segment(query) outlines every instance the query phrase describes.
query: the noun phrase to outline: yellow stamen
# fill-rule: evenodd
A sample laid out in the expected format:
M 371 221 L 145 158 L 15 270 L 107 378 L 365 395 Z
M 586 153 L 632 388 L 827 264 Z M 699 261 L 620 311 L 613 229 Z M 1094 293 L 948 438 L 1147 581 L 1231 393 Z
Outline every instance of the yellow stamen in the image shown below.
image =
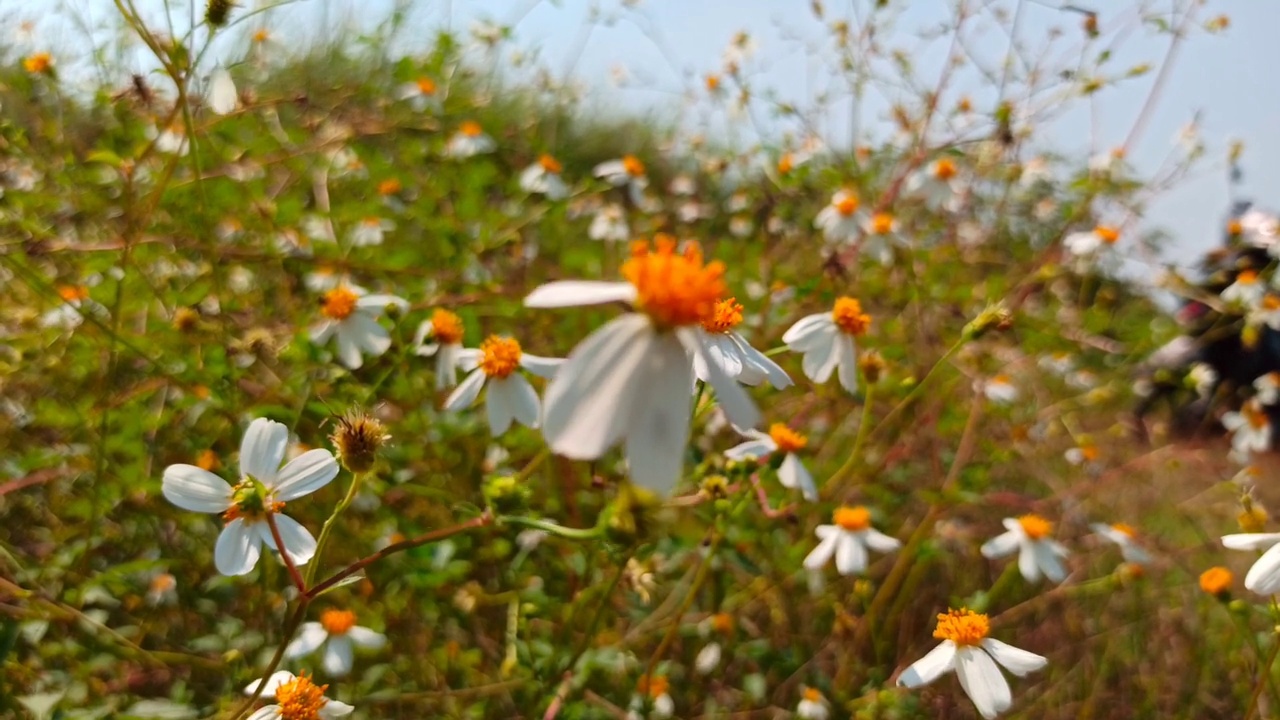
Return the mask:
M 703 328 L 710 333 L 727 333 L 743 321 L 743 306 L 735 301 L 737 300 L 731 297 L 717 302 L 712 315 L 702 322 Z
M 704 264 L 700 248 L 696 243 L 688 243 L 682 253 L 677 253 L 675 239 L 665 236 L 655 238 L 652 250 L 643 240 L 632 244 L 632 257 L 622 265 L 621 273 L 637 290 L 636 305 L 652 319 L 660 330 L 703 323 L 714 316 L 717 303 L 725 291 L 723 264 L 717 261 Z
M 212 472 L 220 466 L 220 462 L 215 452 L 210 449 L 206 449 L 199 454 L 196 460 L 196 466 L 206 471 Z
M 1206 593 L 1213 595 L 1222 595 L 1230 590 L 1234 577 L 1232 572 L 1225 567 L 1215 566 L 1203 572 L 1199 578 L 1200 588 Z
M 1236 219 L 1232 219 L 1227 226 L 1227 231 L 1230 236 L 1239 236 L 1243 231 L 1242 223 Z
M 1247 420 L 1250 426 L 1256 430 L 1261 430 L 1267 427 L 1269 420 L 1267 415 L 1261 404 L 1256 402 L 1251 401 L 1242 408 L 1242 412 Z
M 954 163 L 950 159 L 944 158 L 935 162 L 933 169 L 933 175 L 937 180 L 946 181 L 954 177 L 957 173 L 957 169 Z
M 382 222 L 381 218 L 374 216 L 363 218 L 362 223 L 365 227 L 372 228 L 381 228 Z
M 1246 285 L 1252 285 L 1256 283 L 1258 279 L 1258 273 L 1253 270 L 1244 270 L 1237 275 L 1236 282 L 1237 284 Z
M 655 676 L 643 675 L 637 683 L 637 693 L 645 694 L 652 698 L 657 698 L 668 693 L 669 689 L 669 679 L 665 676 Z
M 426 77 L 420 77 L 415 81 L 418 89 L 422 95 L 431 96 L 435 94 L 437 89 L 435 81 Z
M 1078 447 L 1082 459 L 1087 462 L 1096 462 L 1100 456 L 1100 452 L 1096 445 L 1086 444 Z
M 328 609 L 321 614 L 320 623 L 329 635 L 344 635 L 356 624 L 356 617 L 354 612 L 347 610 Z
M 457 315 L 447 310 L 441 309 L 436 309 L 431 316 L 432 330 L 432 335 L 439 343 L 447 345 L 459 343 L 463 337 L 464 327 L 461 318 Z
M 869 510 L 862 506 L 841 506 L 833 512 L 833 523 L 848 531 L 856 532 L 868 529 L 871 524 L 871 518 Z
M 823 698 L 821 691 L 816 688 L 810 687 L 806 687 L 803 692 L 803 698 L 808 701 L 814 703 L 822 702 Z
M 733 631 L 734 623 L 733 616 L 727 613 L 717 613 L 710 618 L 710 624 L 713 631 L 727 635 Z
M 516 339 L 496 336 L 490 336 L 480 346 L 481 357 L 479 366 L 487 376 L 494 378 L 506 378 L 519 367 L 519 363 L 522 353 L 520 345 Z
M 844 191 L 833 198 L 833 205 L 841 216 L 848 217 L 853 215 L 859 207 L 860 202 L 857 196 L 851 191 Z
M 66 302 L 78 302 L 87 299 L 89 295 L 88 288 L 84 286 L 62 286 L 58 288 L 58 295 Z
M 888 234 L 893 231 L 895 223 L 894 217 L 888 213 L 881 212 L 874 214 L 871 220 L 871 230 L 873 234 L 880 235 Z
M 176 588 L 176 579 L 172 574 L 166 573 L 162 573 L 155 576 L 151 581 L 149 587 L 150 591 L 157 594 L 167 592 Z
M 646 170 L 643 162 L 633 155 L 626 155 L 622 158 L 622 162 L 625 172 L 632 177 L 639 177 L 644 175 Z
M 460 125 L 460 132 L 464 135 L 470 137 L 478 137 L 483 134 L 483 130 L 480 124 L 474 121 L 467 120 Z
M 833 321 L 841 331 L 854 336 L 860 336 L 866 333 L 872 322 L 871 316 L 862 312 L 860 304 L 856 299 L 849 297 L 840 297 L 834 304 L 832 315 Z
M 794 168 L 794 157 L 790 152 L 782 154 L 777 163 L 777 170 L 780 175 L 785 175 L 791 172 Z
M 1040 540 L 1045 538 L 1051 534 L 1053 526 L 1051 522 L 1038 515 L 1032 514 L 1027 514 L 1018 518 L 1017 521 L 1021 527 L 1025 535 L 1032 540 Z
M 358 298 L 356 294 L 346 287 L 340 286 L 327 292 L 322 296 L 321 305 L 321 311 L 323 315 L 331 319 L 339 321 L 345 320 L 355 311 Z
M 936 639 L 950 640 L 958 646 L 977 646 L 988 636 L 990 628 L 988 616 L 963 608 L 959 610 L 951 610 L 947 613 L 937 615 L 938 623 L 933 635 Z
M 785 453 L 794 452 L 804 448 L 807 444 L 807 438 L 791 429 L 783 423 L 773 423 L 769 429 L 769 434 L 771 438 L 777 446 L 779 451 Z
M 318 720 L 321 709 L 329 702 L 323 695 L 328 685 L 316 686 L 305 673 L 298 676 L 292 681 L 282 684 L 276 689 L 275 698 L 282 720 Z
M 558 174 L 562 172 L 562 164 L 556 158 L 549 154 L 542 154 L 539 158 L 539 163 L 546 172 L 552 174 Z
M 721 83 L 721 80 L 719 76 L 714 74 L 708 74 L 705 79 L 706 88 L 709 92 L 713 92 L 717 91 Z
M 270 34 L 268 30 L 264 29 L 259 29 L 253 34 L 252 38 L 255 43 L 263 43 L 270 39 Z
M 52 66 L 52 57 L 50 53 L 44 52 L 39 52 L 25 58 L 22 62 L 24 68 L 28 73 L 35 74 L 40 74 L 48 72 Z
M 1130 525 L 1123 523 L 1116 523 L 1111 526 L 1114 530 L 1132 539 L 1137 537 L 1137 532 L 1135 528 Z
M 395 195 L 401 192 L 402 188 L 402 183 L 396 178 L 390 178 L 380 182 L 377 189 L 378 193 L 382 196 L 388 196 Z
M 1119 232 L 1117 229 L 1107 226 L 1100 225 L 1095 227 L 1094 232 L 1103 242 L 1109 245 L 1115 244 L 1119 238 Z

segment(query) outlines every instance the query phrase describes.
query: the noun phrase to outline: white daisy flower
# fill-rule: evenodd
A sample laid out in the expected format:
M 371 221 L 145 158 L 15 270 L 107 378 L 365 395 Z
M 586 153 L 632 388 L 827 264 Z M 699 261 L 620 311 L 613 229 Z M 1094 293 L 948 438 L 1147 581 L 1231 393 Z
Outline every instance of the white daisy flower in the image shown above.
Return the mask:
M 304 276 L 304 284 L 310 292 L 323 293 L 340 286 L 348 284 L 347 276 L 333 268 L 325 265 L 319 265 Z
M 1141 565 L 1145 565 L 1151 563 L 1151 555 L 1137 542 L 1137 531 L 1131 526 L 1121 523 L 1109 525 L 1100 523 L 1094 523 L 1089 527 L 1099 536 L 1117 545 L 1120 549 L 1122 557 L 1126 562 Z
M 1265 284 L 1259 281 L 1259 274 L 1253 270 L 1242 270 L 1236 277 L 1235 281 L 1221 292 L 1221 298 L 1228 303 L 1250 308 L 1257 306 L 1261 303 L 1266 292 Z
M 323 612 L 319 622 L 307 622 L 302 624 L 298 635 L 286 648 L 284 657 L 292 659 L 308 655 L 324 646 L 322 664 L 325 671 L 331 677 L 343 677 L 350 673 L 353 666 L 354 647 L 372 650 L 380 649 L 386 644 L 387 636 L 356 624 L 356 617 L 353 611 L 330 609 Z
M 694 376 L 707 383 L 710 376 L 706 363 L 708 359 L 718 364 L 724 373 L 744 384 L 754 386 L 768 380 L 777 390 L 793 385 L 788 373 L 766 355 L 753 347 L 734 329 L 743 322 L 742 306 L 733 297 L 717 302 L 713 315 L 703 322 L 700 337 L 707 351 L 706 356 L 694 354 Z
M 1188 372 L 1187 379 L 1199 397 L 1207 398 L 1217 384 L 1219 379 L 1217 372 L 1210 364 L 1199 362 L 1194 364 Z
M 815 533 L 821 542 L 806 556 L 803 562 L 805 568 L 811 571 L 819 570 L 834 556 L 837 569 L 841 575 L 859 574 L 865 571 L 868 560 L 868 548 L 881 553 L 893 552 L 901 546 L 900 541 L 879 532 L 871 527 L 871 516 L 869 510 L 862 506 L 842 506 L 833 511 L 833 524 L 816 526 Z
M 594 215 L 588 229 L 588 237 L 593 240 L 614 242 L 625 241 L 630 237 L 630 231 L 627 223 L 624 209 L 619 204 L 608 204 L 599 208 Z
M 1280 330 L 1280 296 L 1267 291 L 1257 305 L 1249 308 L 1246 317 L 1246 326 L 1257 327 L 1264 324 L 1274 330 Z M 1273 284 L 1276 279 L 1273 275 Z
M 330 243 L 336 242 L 336 237 L 331 220 L 328 217 L 313 213 L 301 217 L 300 227 L 305 236 L 312 241 Z
M 375 216 L 371 216 L 363 219 L 352 228 L 348 235 L 348 242 L 350 247 L 364 247 L 381 245 L 384 241 L 385 233 L 395 228 L 395 223 Z
M 379 356 L 389 349 L 391 342 L 389 332 L 378 323 L 378 319 L 386 308 L 393 305 L 403 309 L 408 307 L 408 303 L 399 297 L 385 294 L 367 295 L 363 289 L 353 285 L 340 285 L 322 295 L 321 310 L 324 319 L 310 330 L 311 341 L 318 345 L 325 345 L 331 338 L 335 340 L 337 356 L 340 362 L 349 369 L 356 369 L 362 366 L 364 354 Z
M 626 155 L 619 159 L 607 161 L 596 165 L 593 171 L 594 176 L 603 180 L 616 187 L 625 187 L 633 201 L 638 205 L 643 204 L 643 190 L 648 186 L 648 181 L 645 164 L 634 155 Z
M 1099 225 L 1089 231 L 1071 233 L 1064 238 L 1063 243 L 1067 250 L 1077 257 L 1082 257 L 1091 255 L 1103 247 L 1113 246 L 1120 239 L 1118 230 L 1109 226 Z
M 796 716 L 802 720 L 828 720 L 830 716 L 830 709 L 825 697 L 818 688 L 806 687 L 803 692 L 802 697 L 796 708 Z
M 222 575 L 245 575 L 256 566 L 262 544 L 278 550 L 266 519 L 268 513 L 272 514 L 286 550 L 296 565 L 305 564 L 315 552 L 316 541 L 306 528 L 281 512 L 286 503 L 305 496 L 326 485 L 336 477 L 339 467 L 334 455 L 323 449 L 309 450 L 281 467 L 285 457 L 289 438 L 288 428 L 280 423 L 260 418 L 253 421 L 245 432 L 240 449 L 240 480 L 234 487 L 218 476 L 194 465 L 178 464 L 167 467 L 163 475 L 162 492 L 169 501 L 178 507 L 196 512 L 221 514 L 227 522 L 215 545 L 215 566 Z
M 450 137 L 446 144 L 444 152 L 447 157 L 458 159 L 465 159 L 481 154 L 490 153 L 496 149 L 496 143 L 490 136 L 485 133 L 479 123 L 469 120 L 463 122 L 456 133 Z
M 1004 405 L 1014 402 L 1018 396 L 1018 390 L 1008 375 L 1001 374 L 993 377 L 982 383 L 982 391 L 988 399 L 995 403 Z
M 906 193 L 923 199 L 928 207 L 935 210 L 943 208 L 953 209 L 963 190 L 958 177 L 958 170 L 954 162 L 948 158 L 941 158 L 931 163 L 926 167 L 912 174 L 906 182 Z
M 641 677 L 637 685 L 637 693 L 632 698 L 627 716 L 628 720 L 665 720 L 674 716 L 674 702 L 669 694 L 669 679 L 664 676 L 658 676 L 650 677 L 646 675 Z M 648 709 L 647 714 L 642 714 L 647 705 Z
M 185 156 L 189 149 L 189 142 L 186 136 L 186 129 L 181 120 L 173 123 L 158 134 L 155 138 L 155 149 L 160 152 Z
M 219 67 L 210 76 L 206 99 L 209 109 L 216 114 L 225 115 L 235 111 L 238 107 L 239 101 L 237 90 L 231 75 L 225 68 Z
M 158 572 L 150 580 L 146 597 L 147 604 L 152 607 L 174 605 L 178 600 L 176 579 L 172 574 L 165 572 Z
M 62 301 L 58 306 L 41 315 L 39 322 L 42 327 L 71 330 L 83 323 L 85 315 L 91 313 L 98 316 L 104 316 L 108 314 L 107 308 L 89 298 L 89 290 L 87 286 L 79 285 L 67 285 L 58 288 L 58 294 Z
M 326 686 L 317 686 L 305 673 L 296 677 L 288 671 L 277 671 L 267 679 L 260 696 L 276 700 L 276 704 L 267 705 L 251 714 L 246 720 L 330 720 L 352 714 L 354 706 L 324 697 Z M 245 695 L 255 695 L 262 680 L 256 680 L 245 688 Z
M 1275 405 L 1280 398 L 1280 372 L 1273 371 L 1265 374 L 1255 379 L 1253 383 L 1256 399 L 1263 405 Z
M 980 549 L 983 556 L 989 558 L 999 558 L 1018 552 L 1018 568 L 1027 582 L 1037 582 L 1042 575 L 1057 584 L 1066 578 L 1066 570 L 1061 560 L 1068 555 L 1067 549 L 1051 538 L 1052 523 L 1038 515 L 1028 514 L 1017 518 L 1007 518 L 1003 520 L 1006 532 L 984 543 Z
M 452 312 L 442 309 L 436 309 L 429 320 L 423 321 L 418 327 L 413 342 L 415 354 L 419 356 L 436 356 L 435 374 L 437 392 L 456 385 L 457 380 L 457 372 L 460 356 L 463 349 L 462 342 L 464 328 L 461 318 Z
M 815 216 L 814 226 L 822 231 L 827 244 L 847 244 L 856 240 L 865 221 L 864 214 L 859 212 L 860 202 L 855 192 L 848 189 L 842 189 L 833 194 L 830 203 Z
M 864 233 L 862 241 L 862 252 L 866 253 L 873 257 L 883 265 L 889 265 L 892 260 L 894 247 L 906 245 L 904 239 L 898 234 L 899 224 L 892 214 L 884 212 L 880 212 L 863 218 L 862 229 Z
M 516 339 L 492 335 L 485 340 L 478 349 L 463 349 L 457 353 L 458 366 L 470 373 L 445 401 L 445 411 L 457 411 L 473 405 L 488 380 L 489 387 L 485 402 L 491 435 L 497 436 L 507 431 L 513 420 L 532 428 L 538 428 L 540 409 L 537 393 L 526 379 L 515 371 L 520 368 L 544 378 L 554 378 L 564 360 L 537 356 L 524 353 Z
M 574 459 L 595 460 L 616 444 L 623 443 L 631 475 L 636 483 L 666 494 L 680 478 L 690 430 L 693 365 L 689 354 L 704 355 L 708 352 L 698 332 L 702 323 L 711 318 L 724 291 L 722 263 L 704 264 L 700 249 L 693 243 L 677 254 L 674 239 L 660 236 L 654 249 L 638 242 L 621 270 L 628 282 L 560 281 L 538 287 L 525 300 L 526 306 L 544 308 L 625 302 L 640 310 L 612 320 L 577 346 L 545 389 L 544 436 L 554 452 Z M 705 359 L 709 383 L 730 420 L 739 427 L 753 428 L 760 419 L 759 411 L 740 386 L 715 363 Z
M 1243 533 L 1229 535 L 1222 537 L 1223 545 L 1230 549 L 1260 551 L 1265 550 L 1250 568 L 1245 579 L 1245 588 L 1261 595 L 1270 595 L 1280 592 L 1280 533 Z
M 743 434 L 748 440 L 726 451 L 725 456 L 732 460 L 757 460 L 781 452 L 784 456 L 777 470 L 778 478 L 783 487 L 801 490 L 806 500 L 813 501 L 818 500 L 818 492 L 814 479 L 796 453 L 807 446 L 807 438 L 781 423 L 775 423 L 770 426 L 768 433 L 748 429 Z
M 1075 361 L 1071 353 L 1061 352 L 1043 356 L 1039 359 L 1038 363 L 1041 368 L 1061 376 L 1065 376 L 1075 368 Z
M 863 312 L 860 303 L 852 297 L 840 297 L 835 301 L 832 312 L 813 314 L 800 319 L 785 332 L 782 339 L 790 351 L 803 353 L 802 367 L 806 377 L 816 383 L 825 383 L 836 371 L 841 386 L 851 393 L 856 393 L 858 386 L 857 352 L 855 338 L 865 334 L 870 326 L 872 318 Z
M 1245 402 L 1240 411 L 1225 412 L 1220 421 L 1226 429 L 1233 432 L 1232 445 L 1232 454 L 1235 459 L 1246 461 L 1252 452 L 1263 453 L 1270 448 L 1272 431 L 1268 415 L 1258 398 L 1251 398 Z
M 542 154 L 538 161 L 526 168 L 519 177 L 519 185 L 523 191 L 533 194 L 541 194 L 554 201 L 563 199 L 569 195 L 569 189 L 560 176 L 562 169 L 561 163 L 549 154 Z
M 722 612 L 712 615 L 698 624 L 698 631 L 701 636 L 709 640 L 697 654 L 694 665 L 696 672 L 701 675 L 707 675 L 714 671 L 719 665 L 723 656 L 723 648 L 720 642 L 721 638 L 728 639 L 732 638 L 734 627 L 734 619 L 732 615 Z
M 989 621 L 986 615 L 962 609 L 938 615 L 938 623 L 933 636 L 943 642 L 906 669 L 897 680 L 899 687 L 916 688 L 931 683 L 947 672 L 955 671 L 963 689 L 983 717 L 990 720 L 1012 705 L 1012 691 L 996 663 L 1020 677 L 1041 669 L 1048 663 L 1046 658 L 1012 646 L 989 637 Z
M 439 113 L 442 106 L 435 81 L 427 77 L 419 77 L 418 79 L 400 85 L 396 92 L 397 99 L 408 102 L 413 109 L 418 112 L 428 111 L 432 113 Z

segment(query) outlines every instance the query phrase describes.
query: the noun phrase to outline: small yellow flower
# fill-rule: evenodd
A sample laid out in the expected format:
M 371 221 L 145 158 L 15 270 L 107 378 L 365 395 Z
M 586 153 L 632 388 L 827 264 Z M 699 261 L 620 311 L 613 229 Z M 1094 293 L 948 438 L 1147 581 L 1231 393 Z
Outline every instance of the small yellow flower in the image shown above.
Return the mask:
M 1225 567 L 1215 565 L 1202 573 L 1199 578 L 1199 585 L 1202 591 L 1210 595 L 1221 596 L 1229 591 L 1234 579 L 1233 573 Z

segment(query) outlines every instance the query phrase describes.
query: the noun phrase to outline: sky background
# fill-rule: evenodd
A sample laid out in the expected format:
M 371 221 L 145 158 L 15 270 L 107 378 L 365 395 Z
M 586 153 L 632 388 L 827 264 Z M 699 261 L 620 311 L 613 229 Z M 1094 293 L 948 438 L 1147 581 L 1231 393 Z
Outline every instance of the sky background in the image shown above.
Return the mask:
M 426 49 L 435 28 L 467 32 L 478 22 L 489 21 L 512 27 L 513 39 L 504 52 L 532 51 L 559 77 L 571 75 L 589 87 L 588 99 L 598 107 L 671 116 L 707 73 L 721 69 L 724 50 L 740 30 L 751 34 L 759 49 L 746 67 L 755 90 L 806 107 L 837 77 L 815 58 L 830 55 L 829 33 L 811 12 L 808 0 L 640 0 L 623 9 L 621 0 L 433 0 L 409 3 L 413 31 L 401 37 L 405 52 Z M 1266 207 L 1280 208 L 1280 98 L 1270 72 L 1280 72 L 1280 44 L 1274 32 L 1280 25 L 1280 0 L 1208 0 L 1196 15 L 1201 21 L 1226 13 L 1231 27 L 1220 35 L 1194 31 L 1180 47 L 1158 103 L 1129 158 L 1140 174 L 1155 172 L 1169 156 L 1181 128 L 1196 116 L 1207 152 L 1192 174 L 1150 202 L 1141 226 L 1162 228 L 1173 237 L 1164 259 L 1187 266 L 1218 241 L 1229 198 L 1224 155 L 1231 139 L 1244 142 L 1243 181 L 1236 192 Z M 1080 160 L 1124 142 L 1154 81 L 1154 73 L 1099 92 L 1091 102 L 1079 102 L 1039 130 L 1037 145 Z M 267 25 L 292 34 L 340 33 L 386 19 L 396 0 L 303 0 L 262 17 Z M 951 18 L 955 0 L 889 0 L 899 15 L 894 33 L 883 42 L 908 53 L 924 78 L 934 78 L 946 53 L 946 44 L 919 36 Z M 1024 0 L 1017 38 L 1024 56 L 1071 56 L 1083 41 L 1080 15 L 1058 9 L 1059 0 Z M 1103 32 L 1129 27 L 1108 66 L 1116 73 L 1143 61 L 1159 67 L 1170 39 L 1137 26 L 1131 11 L 1135 4 L 1118 0 L 1081 0 L 1074 4 L 1097 11 Z M 860 115 L 861 138 L 888 136 L 888 106 L 896 97 L 890 92 L 869 92 Z M 1008 47 L 1009 35 L 989 22 L 966 42 L 972 54 L 997 69 Z M 851 136 L 849 102 L 821 115 L 821 129 L 829 142 L 846 143 Z M 92 25 L 114 13 L 111 0 L 57 0 Z M 680 117 L 701 130 L 717 131 L 729 126 L 704 107 Z M 979 111 L 990 112 L 995 100 L 990 84 L 973 81 L 965 88 Z M 871 0 L 826 0 L 826 20 L 851 16 L 853 5 L 866 9 Z M 31 16 L 32 4 L 0 0 L 7 17 Z M 757 114 L 755 121 L 765 134 L 781 134 L 787 126 Z M 983 6 L 1013 8 L 1018 0 L 972 0 Z M 1175 0 L 1147 0 L 1151 9 L 1168 8 Z M 139 4 L 156 12 L 163 0 L 139 0 Z M 171 0 L 185 19 L 187 1 Z M 1054 27 L 1063 30 L 1061 39 L 1049 42 Z M 619 67 L 628 79 L 618 85 Z M 75 34 L 73 29 L 41 30 Z

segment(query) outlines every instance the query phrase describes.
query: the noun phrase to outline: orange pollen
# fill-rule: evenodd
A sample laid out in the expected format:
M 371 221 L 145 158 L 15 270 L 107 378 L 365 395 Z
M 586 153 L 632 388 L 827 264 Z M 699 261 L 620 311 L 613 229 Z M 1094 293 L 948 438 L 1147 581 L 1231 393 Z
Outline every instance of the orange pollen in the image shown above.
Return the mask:
M 374 228 L 381 228 L 382 222 L 381 218 L 374 216 L 363 218 L 362 223 L 365 227 Z
M 933 168 L 933 175 L 938 180 L 944 181 L 949 180 L 957 174 L 957 169 L 954 163 L 950 160 L 945 158 L 937 161 Z
M 497 378 L 506 378 L 518 368 L 522 352 L 520 345 L 515 339 L 496 336 L 490 336 L 480 346 L 481 358 L 479 366 L 487 376 Z
M 645 165 L 638 158 L 633 155 L 627 155 L 622 158 L 622 162 L 625 172 L 632 177 L 639 177 L 644 175 L 646 170 Z
M 430 96 L 435 94 L 437 89 L 436 83 L 431 78 L 421 77 L 415 81 L 420 94 Z
M 323 695 L 329 685 L 316 685 L 304 674 L 298 676 L 292 681 L 283 684 L 276 689 L 275 698 L 282 720 L 317 720 L 320 716 L 320 710 L 329 702 Z
M 459 343 L 462 339 L 464 330 L 461 318 L 457 315 L 447 310 L 437 308 L 433 313 L 431 319 L 433 337 L 443 344 L 449 345 Z
M 1094 232 L 1102 241 L 1109 245 L 1114 244 L 1119 240 L 1119 232 L 1117 229 L 1107 226 L 1100 225 L 1095 227 Z
M 651 698 L 657 698 L 668 693 L 669 689 L 669 679 L 664 676 L 655 676 L 643 675 L 637 683 L 637 692 L 648 695 Z
M 821 691 L 816 688 L 808 687 L 803 690 L 803 699 L 810 702 L 815 703 L 821 702 L 823 698 Z
M 211 396 L 211 389 L 204 385 L 198 385 L 192 388 L 192 393 L 197 399 L 206 400 Z
M 859 199 L 851 192 L 843 192 L 833 199 L 833 205 L 841 216 L 847 217 L 851 216 L 856 212 L 860 205 Z
M 836 509 L 833 514 L 833 523 L 848 531 L 855 532 L 866 530 L 870 527 L 871 521 L 870 512 L 863 506 L 843 506 Z
M 28 73 L 37 74 L 48 72 L 52 65 L 52 58 L 50 54 L 46 52 L 42 52 L 31 55 L 23 60 L 23 67 Z
M 396 178 L 390 178 L 380 182 L 377 189 L 378 193 L 383 196 L 397 195 L 402 189 L 402 183 Z
M 538 162 L 546 173 L 555 174 L 561 173 L 563 168 L 562 165 L 556 158 L 549 154 L 542 154 L 539 158 Z
M 1137 532 L 1135 528 L 1125 523 L 1117 523 L 1112 525 L 1112 528 L 1118 532 L 1132 539 L 1137 537 Z
M 322 296 L 321 305 L 321 311 L 323 315 L 334 320 L 341 321 L 346 319 L 355 311 L 358 298 L 356 294 L 346 287 L 339 286 L 327 292 Z
M 873 234 L 881 235 L 889 233 L 893 231 L 895 220 L 891 214 L 882 212 L 874 214 L 871 221 L 871 229 Z
M 1025 535 L 1032 540 L 1040 540 L 1049 536 L 1052 531 L 1052 523 L 1044 518 L 1034 514 L 1029 514 L 1019 517 L 1017 520 Z
M 784 175 L 790 173 L 794 168 L 794 156 L 790 153 L 784 153 L 779 159 L 777 163 L 777 170 L 779 173 Z
M 706 76 L 705 81 L 707 90 L 713 92 L 717 90 L 721 83 L 720 77 L 717 75 L 711 74 Z
M 732 632 L 734 625 L 734 621 L 733 616 L 727 613 L 717 613 L 710 618 L 710 624 L 712 629 L 717 632 L 726 635 Z
M 176 588 L 176 579 L 172 574 L 166 573 L 161 573 L 153 578 L 150 583 L 149 588 L 153 593 L 162 593 L 170 591 Z
M 1203 572 L 1198 579 L 1201 590 L 1212 595 L 1221 595 L 1229 590 L 1234 578 L 1232 572 L 1225 567 L 1215 566 Z
M 871 316 L 862 312 L 860 304 L 856 299 L 849 297 L 841 297 L 835 301 L 832 313 L 832 320 L 841 331 L 854 336 L 860 336 L 866 333 L 872 322 Z
M 59 296 L 66 302 L 78 302 L 87 299 L 89 295 L 87 286 L 63 286 L 58 289 Z
M 270 32 L 264 29 L 260 29 L 253 34 L 253 41 L 258 43 L 262 43 L 270 39 Z
M 1118 147 L 1111 150 L 1110 153 L 1113 158 L 1117 160 L 1124 159 L 1126 155 L 1126 150 L 1122 147 Z
M 470 137 L 478 137 L 483 134 L 483 130 L 480 124 L 474 121 L 464 121 L 460 127 L 460 132 L 464 135 Z
M 200 453 L 196 460 L 196 466 L 206 471 L 212 471 L 218 468 L 220 464 L 218 457 L 214 451 L 210 449 L 206 449 Z
M 704 263 L 700 247 L 695 243 L 688 243 L 682 252 L 677 253 L 675 239 L 668 236 L 656 237 L 652 247 L 640 240 L 632 244 L 632 256 L 622 264 L 621 273 L 637 290 L 636 305 L 651 318 L 660 330 L 703 323 L 714 318 L 718 302 L 726 289 L 723 279 L 724 265 L 718 261 Z
M 977 646 L 988 636 L 990 628 L 988 616 L 963 608 L 959 610 L 951 610 L 947 613 L 937 615 L 938 623 L 933 635 L 937 639 L 949 640 L 960 646 Z
M 1085 461 L 1092 462 L 1097 461 L 1101 453 L 1096 446 L 1091 444 L 1084 445 L 1079 448 L 1082 457 Z
M 1253 270 L 1244 270 L 1239 273 L 1236 279 L 1236 284 L 1248 285 L 1252 285 L 1256 283 L 1258 279 L 1258 273 Z
M 1250 426 L 1256 430 L 1261 430 L 1267 427 L 1269 421 L 1267 415 L 1260 404 L 1255 402 L 1249 402 L 1242 410 Z
M 972 102 L 967 96 L 960 99 L 957 104 L 957 111 L 963 113 L 969 113 L 972 109 Z
M 356 624 L 356 617 L 353 611 L 346 610 L 339 610 L 331 609 L 325 611 L 321 614 L 320 623 L 329 635 L 344 635 Z
M 267 502 L 265 511 L 260 511 L 254 508 L 245 508 L 238 505 L 233 505 L 223 513 L 223 518 L 225 523 L 229 523 L 237 519 L 243 519 L 254 522 L 262 520 L 268 512 L 279 514 L 284 508 L 286 503 L 282 501 Z
M 717 302 L 712 316 L 702 322 L 703 328 L 710 333 L 727 333 L 743 321 L 743 306 L 735 301 L 733 297 Z
M 773 423 L 769 429 L 769 433 L 770 437 L 778 447 L 778 451 L 786 453 L 794 452 L 803 449 L 807 444 L 807 438 L 791 429 L 783 423 Z
M 1227 231 L 1229 235 L 1235 236 L 1240 235 L 1243 231 L 1243 227 L 1240 221 L 1232 219 L 1227 226 Z
M 1269 311 L 1280 310 L 1280 297 L 1272 294 L 1267 294 L 1262 301 L 1263 308 Z

